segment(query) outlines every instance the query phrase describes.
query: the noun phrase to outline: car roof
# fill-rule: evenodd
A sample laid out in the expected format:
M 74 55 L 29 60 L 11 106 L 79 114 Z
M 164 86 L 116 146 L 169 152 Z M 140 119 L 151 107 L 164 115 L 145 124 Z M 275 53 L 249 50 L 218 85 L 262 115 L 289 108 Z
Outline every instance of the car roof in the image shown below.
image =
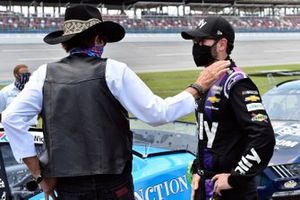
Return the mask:
M 287 88 L 300 88 L 300 80 L 298 79 L 293 79 L 291 80 L 287 80 L 280 83 L 276 85 L 276 87 Z
M 293 86 L 291 87 L 298 87 L 296 88 L 300 87 L 300 80 L 298 79 L 290 79 L 292 80 L 287 80 L 279 83 L 276 85 L 277 87 L 282 86 L 289 87 Z

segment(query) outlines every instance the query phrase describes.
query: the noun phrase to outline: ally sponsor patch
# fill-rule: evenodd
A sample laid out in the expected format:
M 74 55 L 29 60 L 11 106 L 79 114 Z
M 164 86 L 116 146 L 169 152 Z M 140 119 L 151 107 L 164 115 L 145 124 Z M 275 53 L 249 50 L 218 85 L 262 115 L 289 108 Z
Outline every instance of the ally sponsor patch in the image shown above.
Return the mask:
M 248 103 L 250 104 L 246 104 L 246 105 L 248 112 L 259 110 L 265 110 L 265 109 L 262 103 Z

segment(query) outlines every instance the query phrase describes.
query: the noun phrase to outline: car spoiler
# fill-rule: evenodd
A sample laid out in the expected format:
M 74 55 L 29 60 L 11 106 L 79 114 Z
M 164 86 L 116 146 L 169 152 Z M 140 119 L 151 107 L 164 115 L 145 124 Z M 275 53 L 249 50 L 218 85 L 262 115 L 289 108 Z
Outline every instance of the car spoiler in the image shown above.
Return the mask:
M 272 75 L 273 76 L 299 76 L 300 74 L 300 70 L 287 70 L 283 69 L 281 70 L 277 70 L 261 71 L 253 73 L 247 74 L 250 76 L 264 77 Z
M 184 153 L 188 153 L 193 155 L 196 156 L 194 153 L 188 150 L 187 150 L 181 149 L 183 150 L 170 150 L 161 152 L 151 153 L 150 153 L 146 155 L 144 155 L 138 152 L 139 151 L 132 150 L 132 153 L 137 156 L 144 159 L 147 158 L 161 156 L 168 155 L 177 154 Z

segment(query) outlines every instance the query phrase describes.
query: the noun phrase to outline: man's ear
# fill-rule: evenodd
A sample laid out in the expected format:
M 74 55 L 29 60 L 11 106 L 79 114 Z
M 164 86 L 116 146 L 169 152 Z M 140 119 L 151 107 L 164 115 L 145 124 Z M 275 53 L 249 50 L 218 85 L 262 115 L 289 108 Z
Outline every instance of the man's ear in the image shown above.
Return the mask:
M 14 77 L 17 78 L 19 78 L 19 75 L 16 73 L 14 73 Z
M 219 48 L 219 49 L 221 52 L 225 51 L 226 53 L 227 45 L 228 42 L 226 38 L 221 38 L 223 39 L 220 39 L 218 44 Z

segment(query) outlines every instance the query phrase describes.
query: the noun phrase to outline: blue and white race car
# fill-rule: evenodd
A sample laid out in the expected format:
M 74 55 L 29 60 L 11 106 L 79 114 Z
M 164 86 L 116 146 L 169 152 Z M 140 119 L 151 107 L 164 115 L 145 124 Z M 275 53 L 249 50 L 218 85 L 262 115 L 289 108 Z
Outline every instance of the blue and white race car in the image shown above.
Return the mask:
M 149 200 L 176 199 L 181 200 L 190 198 L 191 187 L 186 174 L 188 163 L 194 159 L 197 141 L 195 132 L 196 128 L 195 124 L 190 123 L 176 122 L 158 127 L 152 127 L 143 123 L 136 119 L 131 119 L 130 122 L 134 137 L 133 154 L 133 169 L 132 173 L 134 178 L 135 192 L 135 200 Z M 26 184 L 32 179 L 29 172 L 24 164 L 18 164 L 13 157 L 8 141 L 3 130 L 0 127 L 0 132 L 1 148 L 3 160 L 1 169 L 6 169 L 1 171 L 0 178 L 4 181 L 2 187 L 0 182 L 0 195 L 2 194 L 5 199 L 18 199 L 43 200 L 44 196 L 38 188 L 33 191 L 27 191 Z M 31 129 L 31 133 L 35 136 L 36 147 L 38 152 L 43 152 L 43 135 L 40 129 Z
M 257 177 L 259 187 L 258 188 L 260 199 L 264 200 L 267 199 L 271 199 L 300 200 L 300 80 L 295 80 L 293 81 L 286 81 L 279 84 L 263 95 L 263 102 L 271 120 L 276 136 L 276 144 L 273 156 L 268 167 L 261 175 Z

